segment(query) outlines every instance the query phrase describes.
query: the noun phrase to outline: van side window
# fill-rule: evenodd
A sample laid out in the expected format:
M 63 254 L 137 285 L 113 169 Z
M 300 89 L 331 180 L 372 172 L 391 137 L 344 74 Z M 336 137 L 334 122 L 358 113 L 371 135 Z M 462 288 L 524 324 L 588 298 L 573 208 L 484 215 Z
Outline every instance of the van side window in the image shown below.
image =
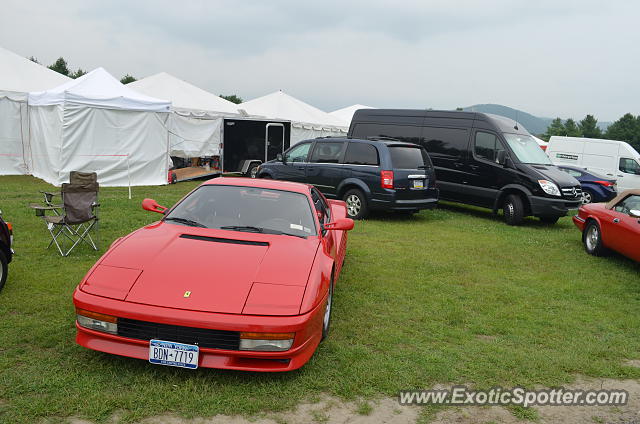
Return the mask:
M 340 159 L 344 144 L 343 142 L 317 142 L 311 155 L 310 162 L 315 163 L 338 163 Z
M 459 157 L 461 153 L 467 150 L 469 138 L 469 134 L 466 129 L 448 128 L 424 127 L 423 132 L 424 146 L 430 154 L 434 154 L 445 157 Z
M 353 137 L 373 137 L 390 138 L 405 142 L 417 144 L 420 142 L 421 127 L 409 125 L 381 124 L 358 123 L 355 128 Z
M 631 174 L 640 175 L 640 165 L 634 159 L 626 158 L 620 158 L 619 166 L 619 170 L 625 173 Z
M 306 162 L 307 160 L 309 150 L 311 146 L 311 143 L 303 143 L 293 147 L 286 152 L 284 156 L 286 162 Z
M 477 132 L 475 138 L 474 151 L 476 158 L 488 160 L 496 163 L 497 157 L 497 151 L 504 150 L 501 143 L 500 143 L 495 135 L 489 133 L 481 132 Z
M 376 147 L 370 144 L 355 142 L 349 142 L 346 152 L 344 162 L 345 164 L 366 165 L 370 165 L 377 166 L 379 163 L 378 153 Z

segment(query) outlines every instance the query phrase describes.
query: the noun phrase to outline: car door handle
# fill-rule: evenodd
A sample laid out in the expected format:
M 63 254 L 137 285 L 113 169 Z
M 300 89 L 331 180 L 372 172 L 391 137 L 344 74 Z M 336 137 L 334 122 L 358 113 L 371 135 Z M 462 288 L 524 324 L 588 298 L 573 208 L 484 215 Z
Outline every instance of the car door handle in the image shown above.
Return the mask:
M 618 218 L 614 218 L 613 221 L 613 223 L 619 223 L 620 221 L 620 219 Z

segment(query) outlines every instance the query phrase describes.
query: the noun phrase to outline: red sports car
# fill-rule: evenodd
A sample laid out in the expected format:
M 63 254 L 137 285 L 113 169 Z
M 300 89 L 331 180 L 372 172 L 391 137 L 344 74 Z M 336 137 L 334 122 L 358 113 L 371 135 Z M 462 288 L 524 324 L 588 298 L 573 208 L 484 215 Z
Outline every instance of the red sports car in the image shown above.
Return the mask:
M 205 367 L 257 371 L 286 371 L 299 368 L 307 362 L 329 330 L 333 292 L 345 256 L 348 230 L 353 229 L 353 220 L 346 218 L 345 202 L 326 199 L 316 188 L 305 184 L 259 179 L 219 178 L 200 185 L 169 210 L 150 199 L 143 200 L 143 208 L 164 214 L 162 220 L 144 227 L 116 241 L 88 273 L 76 289 L 73 298 L 77 315 L 77 343 L 90 349 L 147 360 L 151 363 L 189 368 Z
M 640 190 L 629 190 L 620 194 L 608 203 L 587 204 L 580 207 L 577 215 L 573 217 L 574 224 L 582 231 L 582 238 L 586 251 L 593 255 L 600 256 L 608 249 L 614 250 L 636 261 L 640 261 Z

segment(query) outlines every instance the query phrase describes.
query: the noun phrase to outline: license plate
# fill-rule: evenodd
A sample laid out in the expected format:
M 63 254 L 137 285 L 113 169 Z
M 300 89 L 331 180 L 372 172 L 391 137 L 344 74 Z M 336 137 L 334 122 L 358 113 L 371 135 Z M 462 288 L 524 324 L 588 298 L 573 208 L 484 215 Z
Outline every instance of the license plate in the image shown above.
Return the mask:
M 151 340 L 149 347 L 149 362 L 154 364 L 179 367 L 192 369 L 196 369 L 198 365 L 199 346 L 195 345 L 186 344 L 167 341 L 155 340 Z
M 420 179 L 416 180 L 413 180 L 413 188 L 424 188 L 424 181 Z

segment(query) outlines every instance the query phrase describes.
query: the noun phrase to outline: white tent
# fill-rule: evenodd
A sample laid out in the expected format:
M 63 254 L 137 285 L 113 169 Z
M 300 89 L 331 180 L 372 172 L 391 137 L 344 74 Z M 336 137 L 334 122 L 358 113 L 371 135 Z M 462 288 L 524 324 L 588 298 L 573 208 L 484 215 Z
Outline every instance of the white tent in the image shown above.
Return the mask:
M 286 94 L 282 91 L 278 91 L 240 104 L 238 108 L 245 111 L 249 114 L 274 119 L 287 120 L 291 121 L 291 129 L 290 144 L 293 145 L 301 140 L 323 136 L 346 136 L 347 128 L 342 120 Z
M 373 107 L 363 105 L 359 104 L 354 105 L 350 106 L 330 112 L 329 114 L 343 121 L 345 126 L 349 126 L 355 112 L 360 109 L 372 109 Z
M 36 90 L 44 90 L 66 82 L 69 78 L 23 57 L 0 47 L 0 175 L 29 174 L 28 161 L 30 154 L 28 150 L 28 142 L 29 132 L 27 102 L 28 92 Z
M 170 102 L 143 95 L 123 85 L 101 67 L 88 74 L 49 90 L 29 93 L 29 112 L 31 133 L 30 142 L 32 163 L 30 167 L 33 175 L 55 185 L 68 181 L 69 172 L 74 170 L 97 172 L 100 184 L 107 186 L 148 185 L 166 184 L 169 161 L 168 154 L 168 132 L 166 126 Z
M 237 105 L 169 74 L 162 72 L 126 85 L 139 93 L 170 100 L 172 104 L 172 113 L 169 119 L 168 125 L 170 132 L 170 152 L 172 156 L 189 157 L 198 157 L 220 155 L 222 116 L 238 116 Z

